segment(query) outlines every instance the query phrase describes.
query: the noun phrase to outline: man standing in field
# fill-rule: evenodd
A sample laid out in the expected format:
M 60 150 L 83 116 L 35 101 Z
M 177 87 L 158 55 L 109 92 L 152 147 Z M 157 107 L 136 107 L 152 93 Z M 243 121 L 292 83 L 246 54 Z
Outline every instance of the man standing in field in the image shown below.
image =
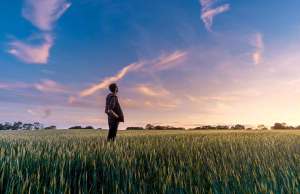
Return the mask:
M 105 112 L 108 116 L 108 120 L 109 130 L 108 134 L 107 141 L 114 141 L 117 133 L 119 122 L 124 122 L 124 118 L 122 110 L 117 97 L 118 89 L 117 85 L 114 83 L 113 83 L 109 85 L 109 89 L 111 93 L 108 94 L 106 98 L 106 101 Z

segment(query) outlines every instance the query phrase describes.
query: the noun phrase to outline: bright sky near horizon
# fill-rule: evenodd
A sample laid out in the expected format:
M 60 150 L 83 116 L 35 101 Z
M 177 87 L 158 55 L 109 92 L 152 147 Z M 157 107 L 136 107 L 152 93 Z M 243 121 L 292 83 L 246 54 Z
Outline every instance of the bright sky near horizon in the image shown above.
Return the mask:
M 39 121 L 48 125 L 54 124 L 61 128 L 73 125 L 93 125 L 97 127 L 107 127 L 104 111 L 104 102 L 107 92 L 107 85 L 112 82 L 118 82 L 120 89 L 119 97 L 125 114 L 125 126 L 143 126 L 148 123 L 181 126 L 196 126 L 200 124 L 271 124 L 275 122 L 286 122 L 290 124 L 300 124 L 300 0 L 284 0 L 268 1 L 256 0 L 246 1 L 224 0 L 67 0 L 13 0 L 0 2 L 1 9 L 0 16 L 0 122 L 19 120 L 25 122 Z

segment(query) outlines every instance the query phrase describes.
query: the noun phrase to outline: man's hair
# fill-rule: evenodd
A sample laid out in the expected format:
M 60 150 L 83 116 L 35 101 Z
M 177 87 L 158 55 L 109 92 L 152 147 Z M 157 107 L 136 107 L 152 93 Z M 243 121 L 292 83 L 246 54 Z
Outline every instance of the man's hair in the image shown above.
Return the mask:
M 115 83 L 111 83 L 109 86 L 109 90 L 114 93 L 115 92 L 117 88 L 117 84 Z

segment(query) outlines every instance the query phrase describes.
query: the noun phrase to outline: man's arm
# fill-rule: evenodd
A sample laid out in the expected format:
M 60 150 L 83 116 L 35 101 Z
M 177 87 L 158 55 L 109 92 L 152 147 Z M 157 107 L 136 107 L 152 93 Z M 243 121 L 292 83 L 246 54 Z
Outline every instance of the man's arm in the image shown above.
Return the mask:
M 116 105 L 116 98 L 118 97 L 114 96 L 112 97 L 111 97 L 108 107 L 108 113 L 112 114 L 114 117 L 119 118 L 119 117 L 113 110 Z

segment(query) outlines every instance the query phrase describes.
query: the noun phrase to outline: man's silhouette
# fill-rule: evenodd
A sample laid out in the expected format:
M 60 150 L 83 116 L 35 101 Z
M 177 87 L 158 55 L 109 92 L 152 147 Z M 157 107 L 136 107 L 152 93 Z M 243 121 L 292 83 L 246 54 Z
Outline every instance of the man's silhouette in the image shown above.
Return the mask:
M 114 83 L 113 83 L 109 85 L 109 89 L 111 93 L 107 95 L 106 100 L 105 112 L 108 116 L 108 120 L 109 130 L 107 140 L 110 141 L 114 141 L 117 133 L 119 122 L 124 122 L 124 118 L 122 110 L 117 97 L 118 89 L 117 85 Z

